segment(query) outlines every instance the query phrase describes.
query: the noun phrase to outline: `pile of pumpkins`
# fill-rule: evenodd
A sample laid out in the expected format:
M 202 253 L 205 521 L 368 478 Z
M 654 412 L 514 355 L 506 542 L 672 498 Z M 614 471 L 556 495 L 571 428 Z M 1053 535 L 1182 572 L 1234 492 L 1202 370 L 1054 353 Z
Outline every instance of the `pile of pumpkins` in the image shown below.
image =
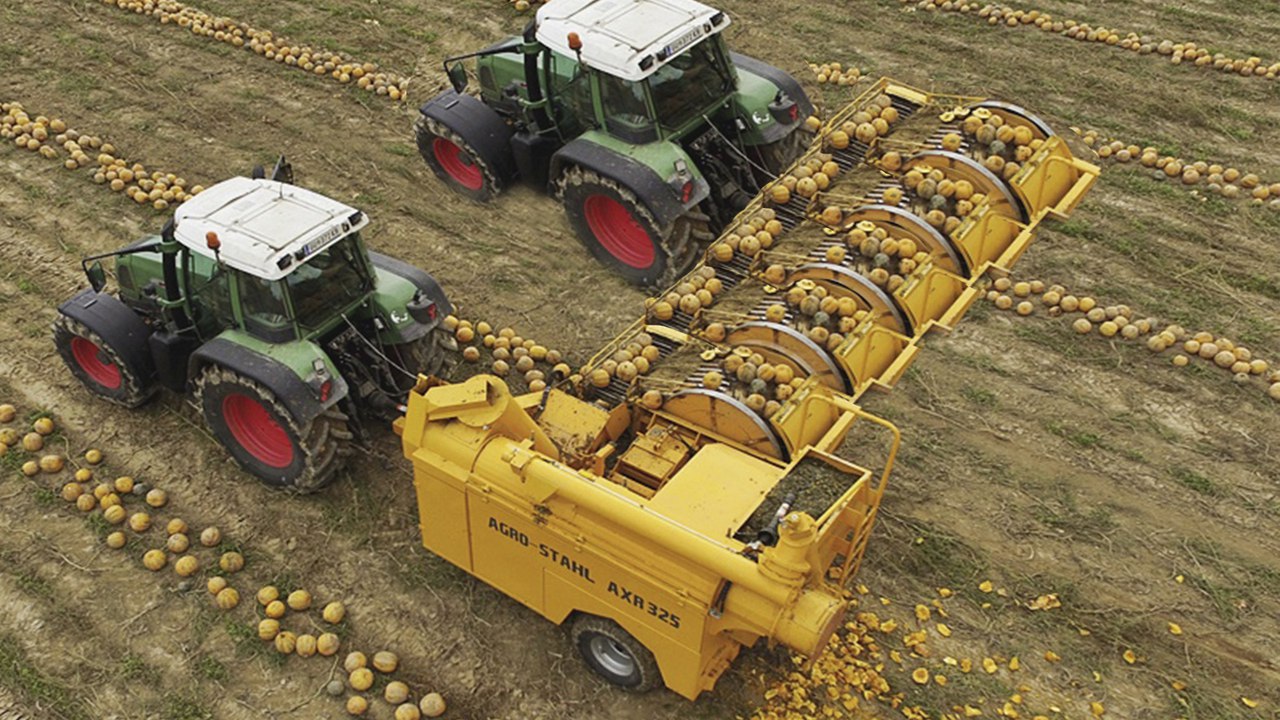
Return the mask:
M 1013 9 L 991 4 L 982 5 L 958 0 L 919 0 L 916 4 L 919 9 L 930 11 L 945 11 L 972 14 L 994 26 L 1016 27 L 1033 25 L 1046 32 L 1054 32 L 1075 40 L 1109 45 L 1143 55 L 1159 55 L 1167 57 L 1175 65 L 1187 64 L 1246 77 L 1257 77 L 1275 81 L 1280 75 L 1280 61 L 1268 64 L 1259 57 L 1234 58 L 1222 53 L 1213 53 L 1194 42 L 1176 42 L 1130 32 L 1122 34 L 1117 30 L 1094 26 L 1072 20 L 1059 20 L 1042 11 Z M 916 0 L 900 0 L 906 4 Z
M 531 339 L 522 337 L 511 327 L 496 329 L 487 321 L 473 321 L 450 315 L 443 320 L 443 326 L 454 335 L 464 362 L 479 364 L 488 353 L 489 370 L 501 378 L 521 379 L 529 392 L 542 392 L 547 386 L 549 381 L 571 376 L 571 367 L 564 361 L 561 351 L 548 348 Z
M 622 342 L 617 349 L 593 368 L 584 368 L 583 373 L 573 376 L 573 382 L 579 382 L 585 377 L 594 388 L 607 388 L 615 378 L 629 384 L 641 377 L 649 374 L 661 356 L 661 350 L 654 342 L 652 336 L 644 332 L 639 332 Z M 663 397 L 659 394 L 645 396 L 645 404 L 653 409 L 661 407 Z
M 779 219 L 774 209 L 766 207 L 756 211 L 743 222 L 722 235 L 709 249 L 707 254 L 710 261 L 721 264 L 731 263 L 738 254 L 751 258 L 756 257 L 760 252 L 770 249 L 785 231 L 785 227 Z M 789 201 L 790 193 L 784 185 L 776 185 L 786 193 Z M 703 272 L 701 268 L 693 273 Z
M 833 351 L 843 343 L 846 335 L 852 332 L 868 315 L 852 297 L 837 297 L 831 294 L 825 286 L 819 285 L 810 280 L 802 280 L 789 287 L 777 300 L 764 306 L 763 312 L 765 321 L 788 324 L 792 328 L 802 333 L 820 347 Z
M 163 25 L 174 25 L 198 35 L 251 51 L 268 59 L 346 84 L 354 83 L 358 88 L 398 101 L 406 98 L 409 81 L 407 77 L 382 71 L 375 63 L 361 63 L 344 53 L 303 45 L 267 30 L 256 29 L 246 23 L 213 15 L 175 0 L 101 0 L 103 4 L 138 14 L 151 16 Z
M 1154 146 L 1143 147 L 1104 137 L 1095 129 L 1079 131 L 1086 145 L 1095 149 L 1099 158 L 1123 164 L 1136 163 L 1150 170 L 1153 178 L 1178 182 L 1189 187 L 1203 187 L 1214 195 L 1233 200 L 1245 199 L 1255 206 L 1267 205 L 1272 209 L 1280 211 L 1280 182 L 1268 183 L 1257 174 L 1218 164 L 1201 161 L 1190 162 L 1174 156 L 1161 154 Z
M 855 66 L 846 68 L 839 61 L 819 64 L 809 63 L 809 69 L 814 73 L 817 84 L 829 84 L 841 86 L 855 85 L 863 76 L 861 70 Z
M 105 530 L 104 544 L 112 550 L 135 550 L 141 539 L 159 534 L 153 528 L 163 528 L 164 544 L 141 552 L 141 564 L 156 574 L 170 566 L 179 578 L 178 589 L 185 592 L 194 589 L 198 576 L 208 576 L 204 586 L 216 608 L 230 612 L 240 605 L 240 594 L 230 583 L 231 577 L 245 568 L 246 559 L 238 549 L 225 549 L 223 534 L 215 525 L 201 529 L 194 544 L 189 523 L 176 516 L 163 521 L 151 514 L 169 505 L 168 492 L 123 475 L 107 482 L 97 478 L 105 459 L 103 451 L 92 447 L 84 453 L 83 463 L 69 480 L 59 477 L 67 467 L 66 457 L 48 453 L 21 463 L 21 472 L 29 478 L 43 474 L 53 476 L 59 497 L 86 515 L 96 512 Z M 281 627 L 287 612 L 306 613 L 314 605 L 310 592 L 300 588 L 284 593 L 269 584 L 256 594 L 261 616 L 256 625 L 257 637 L 272 644 L 277 653 L 302 657 L 337 655 L 342 643 L 336 630 L 347 618 L 344 604 L 335 600 L 324 606 L 321 619 L 332 628 L 317 635 L 307 632 L 297 633 Z M 34 456 L 44 451 L 48 441 L 58 430 L 52 418 L 43 415 L 33 418 L 25 435 L 11 425 L 19 419 L 16 406 L 5 402 L 0 405 L 0 458 L 20 451 Z M 370 703 L 362 694 L 374 684 L 364 653 L 350 652 L 346 658 L 347 681 L 333 680 L 325 687 L 330 696 L 342 696 L 349 688 L 356 692 L 346 700 L 346 709 L 353 716 L 365 715 Z M 445 712 L 446 704 L 439 693 L 426 693 L 417 704 L 410 702 L 408 685 L 394 680 L 385 686 L 382 697 L 393 706 L 395 720 L 415 720 L 438 717 Z M 395 671 L 400 660 L 392 653 L 383 651 L 373 655 L 372 668 L 387 675 Z M 308 618 L 303 626 L 320 627 L 313 619 Z M 127 505 L 138 505 L 131 513 Z M 201 547 L 207 558 L 200 558 Z
M 969 140 L 969 154 L 984 165 L 988 170 L 1007 181 L 1013 178 L 1021 168 L 1042 146 L 1045 141 L 1036 137 L 1032 128 L 1026 125 L 1009 123 L 1000 115 L 979 107 L 964 118 L 960 127 L 961 133 L 949 133 L 942 138 L 941 145 L 944 150 L 957 151 L 962 145 L 966 136 Z
M 1197 357 L 1231 373 L 1236 384 L 1247 385 L 1255 376 L 1265 380 L 1270 398 L 1280 401 L 1280 370 L 1273 369 L 1268 361 L 1255 356 L 1248 347 L 1206 331 L 1192 332 L 1176 324 L 1161 326 L 1156 318 L 1140 318 L 1127 305 L 1102 306 L 1092 297 L 1071 295 L 1064 286 L 1055 284 L 1047 287 L 1043 281 L 1037 280 L 1014 282 L 1006 277 L 995 279 L 986 296 L 999 310 L 1011 310 L 1024 317 L 1036 313 L 1036 298 L 1050 317 L 1081 315 L 1073 320 L 1072 327 L 1077 334 L 1085 336 L 1095 333 L 1103 337 L 1134 341 L 1145 337 L 1147 349 L 1158 355 L 1172 349 L 1181 349 L 1170 358 L 1175 367 L 1186 367 Z
M 0 103 L 0 138 L 12 141 L 16 147 L 39 153 L 44 157 L 53 160 L 61 160 L 67 170 L 91 169 L 90 176 L 95 183 L 105 185 L 115 192 L 122 192 L 140 205 L 150 205 L 161 212 L 203 191 L 200 185 L 189 186 L 186 180 L 174 174 L 148 170 L 142 163 L 132 163 L 119 156 L 115 147 L 96 136 L 82 134 L 60 119 L 38 115 L 32 118 L 19 101 Z
M 726 290 L 723 281 L 718 278 L 716 269 L 710 265 L 701 265 L 689 273 L 677 284 L 662 296 L 647 298 L 645 302 L 646 316 L 657 322 L 664 322 L 672 319 L 677 311 L 695 317 L 702 309 L 712 307 Z M 776 219 L 769 219 L 755 235 L 749 232 L 757 227 L 755 220 L 742 225 L 712 247 L 711 254 L 716 261 L 724 262 L 732 258 L 735 253 L 742 253 L 752 258 L 772 244 L 771 223 L 777 223 Z M 773 213 L 771 210 L 765 210 L 761 214 Z M 781 232 L 781 226 L 778 222 L 777 230 Z
M 738 399 L 750 409 L 765 418 L 772 417 L 804 382 L 805 378 L 795 367 L 786 362 L 770 363 L 760 354 L 747 347 L 735 347 L 720 357 L 716 367 L 705 371 L 700 378 L 701 386 L 706 389 L 720 391 Z

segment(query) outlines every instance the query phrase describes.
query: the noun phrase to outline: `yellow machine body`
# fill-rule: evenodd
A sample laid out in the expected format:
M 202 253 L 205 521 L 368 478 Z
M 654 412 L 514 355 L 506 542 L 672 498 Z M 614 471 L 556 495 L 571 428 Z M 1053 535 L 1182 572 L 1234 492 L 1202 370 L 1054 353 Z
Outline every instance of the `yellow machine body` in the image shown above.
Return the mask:
M 817 385 L 809 390 L 810 401 L 797 404 L 795 413 L 812 412 L 809 436 L 817 436 L 787 464 L 768 461 L 710 436 L 696 437 L 658 421 L 640 432 L 652 464 L 644 470 L 666 478 L 654 491 L 641 483 L 629 487 L 620 462 L 609 476 L 571 465 L 551 437 L 585 437 L 604 432 L 608 422 L 589 403 L 553 390 L 540 412 L 541 393 L 514 397 L 497 377 L 477 376 L 457 385 L 438 385 L 424 379 L 410 397 L 406 414 L 396 425 L 413 466 L 423 546 L 558 624 L 583 613 L 614 620 L 654 655 L 666 686 L 690 700 L 712 687 L 742 647 L 765 637 L 810 657 L 820 652 L 845 615 L 844 584 L 857 570 L 897 448 L 898 431 Z M 836 481 L 843 490 L 817 519 L 798 511 L 782 519 L 777 544 L 753 550 L 733 534 L 798 467 Z M 892 438 L 878 474 L 832 454 L 853 424 L 861 422 L 886 428 Z

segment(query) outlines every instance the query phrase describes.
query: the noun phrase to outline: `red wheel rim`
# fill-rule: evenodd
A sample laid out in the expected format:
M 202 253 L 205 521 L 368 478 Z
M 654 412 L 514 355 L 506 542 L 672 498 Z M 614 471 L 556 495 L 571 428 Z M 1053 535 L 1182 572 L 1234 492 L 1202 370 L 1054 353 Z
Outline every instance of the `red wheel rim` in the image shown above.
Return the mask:
M 122 379 L 120 370 L 106 355 L 102 348 L 90 340 L 80 337 L 74 337 L 71 341 L 71 348 L 73 356 L 77 363 L 87 376 L 102 387 L 112 390 L 118 389 L 121 385 Z
M 437 160 L 453 180 L 469 190 L 481 190 L 484 183 L 483 173 L 479 166 L 474 163 L 469 155 L 454 143 L 443 138 L 438 137 L 433 140 L 432 149 Z
M 294 452 L 293 443 L 285 429 L 267 410 L 260 401 L 241 393 L 235 393 L 225 397 L 222 404 L 222 415 L 235 441 L 257 460 L 273 468 L 286 468 L 292 463 Z
M 599 194 L 588 196 L 583 205 L 585 218 L 592 233 L 605 249 L 622 263 L 637 269 L 646 269 L 653 265 L 655 257 L 654 243 L 649 234 L 639 223 L 630 211 L 618 201 L 608 196 Z

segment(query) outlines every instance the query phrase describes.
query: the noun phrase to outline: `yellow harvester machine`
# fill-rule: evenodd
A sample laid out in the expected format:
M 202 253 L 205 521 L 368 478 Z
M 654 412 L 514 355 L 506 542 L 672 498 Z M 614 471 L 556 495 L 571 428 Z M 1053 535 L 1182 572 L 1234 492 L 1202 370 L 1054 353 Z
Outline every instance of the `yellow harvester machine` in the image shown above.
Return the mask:
M 1070 212 L 1095 181 L 1098 168 L 1076 159 L 1047 125 L 1016 106 L 974 98 L 934 95 L 884 80 L 823 124 L 810 151 L 739 215 L 695 269 L 671 290 L 646 302 L 645 315 L 597 354 L 580 373 L 541 393 L 513 396 L 500 378 L 482 375 L 452 385 L 423 377 L 397 426 L 414 469 L 423 545 L 556 623 L 570 623 L 573 641 L 590 667 L 621 687 L 640 691 L 661 683 L 691 700 L 712 687 L 742 647 L 766 638 L 810 657 L 819 654 L 844 619 L 848 585 L 858 569 L 899 443 L 898 430 L 855 404 L 866 388 L 891 388 L 933 331 L 946 332 L 1027 247 L 1040 221 Z

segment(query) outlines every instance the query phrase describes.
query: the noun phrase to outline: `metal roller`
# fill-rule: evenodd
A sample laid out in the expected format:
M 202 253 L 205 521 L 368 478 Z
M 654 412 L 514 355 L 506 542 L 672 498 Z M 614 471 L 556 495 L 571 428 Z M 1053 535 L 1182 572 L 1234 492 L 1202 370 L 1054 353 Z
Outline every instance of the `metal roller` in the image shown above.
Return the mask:
M 952 181 L 965 180 L 971 183 L 976 191 L 986 194 L 992 210 L 1005 215 L 1020 222 L 1026 222 L 1030 216 L 1022 202 L 1006 183 L 976 160 L 961 154 L 944 150 L 930 150 L 916 154 L 904 163 L 903 173 L 922 163 L 933 169 L 940 169 Z
M 891 296 L 865 276 L 845 266 L 824 262 L 807 264 L 799 267 L 792 273 L 789 279 L 792 283 L 807 279 L 824 284 L 830 289 L 833 284 L 846 293 L 852 294 L 862 308 L 878 319 L 883 318 L 890 321 L 886 325 L 893 329 L 904 334 L 911 334 L 911 324 L 908 318 Z
M 693 388 L 677 392 L 666 400 L 659 414 L 672 416 L 739 444 L 760 454 L 786 461 L 789 455 L 782 441 L 770 424 L 757 413 L 735 398 L 721 391 L 701 388 Z
M 840 392 L 849 392 L 851 387 L 847 378 L 829 354 L 815 342 L 794 328 L 770 321 L 752 321 L 738 325 L 727 334 L 725 344 L 734 347 L 747 347 L 759 353 L 771 362 L 785 361 L 807 376 L 816 378 L 825 385 Z
M 872 204 L 856 207 L 847 220 L 853 222 L 865 220 L 890 227 L 899 237 L 904 235 L 915 241 L 919 249 L 932 255 L 937 266 L 960 275 L 967 275 L 968 271 L 967 263 L 962 254 L 953 241 L 912 212 L 886 204 Z

